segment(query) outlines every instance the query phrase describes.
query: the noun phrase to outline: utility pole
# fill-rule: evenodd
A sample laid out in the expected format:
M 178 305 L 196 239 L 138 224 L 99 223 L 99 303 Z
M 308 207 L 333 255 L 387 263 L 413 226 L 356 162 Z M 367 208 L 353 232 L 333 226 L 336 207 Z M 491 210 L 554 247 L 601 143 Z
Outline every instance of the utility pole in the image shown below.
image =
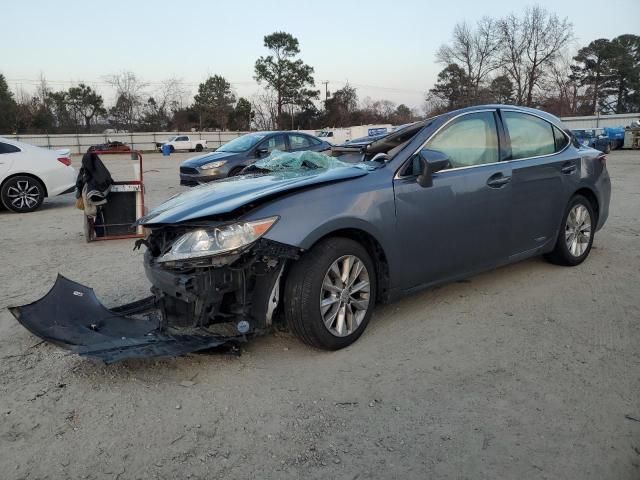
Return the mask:
M 325 85 L 325 106 L 326 108 L 326 103 L 328 99 L 329 94 L 328 91 L 328 85 L 329 81 L 322 81 L 324 82 L 320 82 Z

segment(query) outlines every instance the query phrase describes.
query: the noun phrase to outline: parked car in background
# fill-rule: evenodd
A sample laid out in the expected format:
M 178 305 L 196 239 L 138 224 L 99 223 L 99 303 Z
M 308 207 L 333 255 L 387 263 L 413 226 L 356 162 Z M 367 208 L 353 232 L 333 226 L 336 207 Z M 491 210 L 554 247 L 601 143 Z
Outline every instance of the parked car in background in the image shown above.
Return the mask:
M 181 150 L 194 151 L 200 152 L 205 150 L 207 147 L 207 140 L 199 139 L 193 139 L 187 135 L 178 135 L 169 138 L 166 142 L 157 142 L 156 145 L 157 149 L 161 151 L 161 150 L 164 145 L 168 145 L 170 152 Z
M 603 129 L 605 134 L 609 139 L 610 145 L 612 150 L 615 149 L 621 149 L 624 143 L 625 128 L 621 126 L 619 127 L 604 127 Z
M 131 151 L 131 148 L 126 144 L 122 142 L 118 141 L 113 141 L 109 140 L 107 143 L 99 144 L 89 147 L 90 151 L 100 152 L 119 153 L 126 153 Z
M 226 177 L 236 176 L 247 166 L 259 159 L 268 156 L 273 150 L 288 151 L 314 151 L 319 152 L 329 150 L 332 145 L 311 135 L 294 131 L 274 131 L 272 132 L 256 132 L 241 136 L 221 146 L 213 152 L 208 153 L 188 159 L 180 165 L 180 183 L 184 185 L 193 186 Z
M 77 173 L 71 165 L 69 149 L 55 151 L 0 137 L 0 199 L 3 206 L 12 212 L 21 213 L 34 211 L 41 206 L 45 197 L 50 197 L 74 191 Z
M 593 129 L 571 129 L 572 133 L 580 144 L 590 147 L 605 153 L 609 153 L 612 147 L 610 141 L 603 128 L 597 128 Z

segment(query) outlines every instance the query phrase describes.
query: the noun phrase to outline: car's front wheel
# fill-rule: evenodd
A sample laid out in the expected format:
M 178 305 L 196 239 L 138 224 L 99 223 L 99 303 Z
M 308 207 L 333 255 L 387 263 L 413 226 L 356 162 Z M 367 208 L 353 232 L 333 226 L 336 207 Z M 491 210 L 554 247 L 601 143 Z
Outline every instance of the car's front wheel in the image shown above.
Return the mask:
M 561 265 L 574 266 L 583 262 L 589 254 L 593 243 L 596 224 L 596 220 L 592 204 L 588 199 L 581 195 L 575 195 L 570 201 L 565 212 L 554 250 L 546 258 L 553 263 Z
M 375 267 L 365 248 L 355 241 L 347 238 L 335 237 L 321 241 L 293 265 L 287 277 L 284 299 L 285 316 L 290 329 L 304 342 L 315 347 L 328 350 L 335 350 L 346 347 L 357 340 L 365 329 L 373 312 L 376 295 L 376 274 Z
M 4 183 L 0 192 L 0 197 L 3 205 L 9 210 L 16 213 L 24 213 L 31 212 L 40 207 L 44 199 L 45 193 L 43 184 L 38 180 L 32 177 L 26 176 L 14 176 Z

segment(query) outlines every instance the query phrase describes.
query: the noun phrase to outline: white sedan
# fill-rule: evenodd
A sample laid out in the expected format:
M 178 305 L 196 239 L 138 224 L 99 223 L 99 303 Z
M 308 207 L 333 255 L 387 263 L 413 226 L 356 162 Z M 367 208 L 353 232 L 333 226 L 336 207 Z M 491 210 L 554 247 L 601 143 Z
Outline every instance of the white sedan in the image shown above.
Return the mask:
M 47 149 L 0 137 L 0 200 L 7 210 L 19 213 L 33 211 L 40 207 L 45 197 L 50 197 L 74 191 L 77 172 L 71 165 L 69 150 L 57 151 Z

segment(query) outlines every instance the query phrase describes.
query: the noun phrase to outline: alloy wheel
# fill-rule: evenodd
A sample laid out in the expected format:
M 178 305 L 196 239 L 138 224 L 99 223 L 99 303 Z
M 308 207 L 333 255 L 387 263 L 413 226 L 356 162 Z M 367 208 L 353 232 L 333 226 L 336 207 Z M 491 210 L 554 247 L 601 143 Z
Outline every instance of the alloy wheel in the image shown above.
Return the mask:
M 370 299 L 370 284 L 369 273 L 363 261 L 354 255 L 345 255 L 334 261 L 325 274 L 320 294 L 320 311 L 325 326 L 330 333 L 338 337 L 344 337 L 350 335 L 357 330 L 365 316 L 369 307 Z
M 570 211 L 566 220 L 565 235 L 566 246 L 570 254 L 575 257 L 581 257 L 589 246 L 591 235 L 591 217 L 587 208 L 578 202 Z
M 14 184 L 9 186 L 7 190 L 6 196 L 9 202 L 14 209 L 19 210 L 31 209 L 38 204 L 40 197 L 40 191 L 38 186 L 28 180 L 17 180 Z

